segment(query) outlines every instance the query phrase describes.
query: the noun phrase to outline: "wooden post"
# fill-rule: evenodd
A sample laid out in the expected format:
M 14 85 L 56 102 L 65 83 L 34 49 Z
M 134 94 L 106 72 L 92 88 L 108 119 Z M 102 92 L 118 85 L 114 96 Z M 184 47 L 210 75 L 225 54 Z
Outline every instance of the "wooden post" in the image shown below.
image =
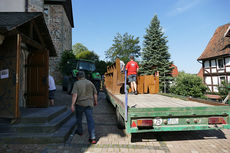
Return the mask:
M 19 109 L 19 92 L 22 92 L 20 91 L 19 91 L 20 83 L 19 79 L 20 69 L 20 61 L 21 45 L 21 38 L 20 34 L 17 34 L 17 42 L 16 57 L 17 55 L 16 60 L 17 58 L 16 65 L 16 95 L 15 99 L 16 97 L 15 108 L 15 118 L 19 118 L 20 114 Z
M 139 94 L 143 94 L 144 92 L 144 76 L 138 76 L 137 79 L 137 89 Z

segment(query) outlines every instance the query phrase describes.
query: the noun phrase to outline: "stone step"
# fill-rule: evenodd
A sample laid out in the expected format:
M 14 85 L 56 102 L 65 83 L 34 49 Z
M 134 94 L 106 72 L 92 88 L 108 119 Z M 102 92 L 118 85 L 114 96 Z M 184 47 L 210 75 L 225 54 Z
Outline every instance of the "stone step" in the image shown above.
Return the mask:
M 20 123 L 46 123 L 53 119 L 57 116 L 66 111 L 67 109 L 67 107 L 65 106 L 52 106 L 54 107 L 42 108 L 21 108 L 21 114 Z
M 57 131 L 48 133 L 11 133 L 13 132 L 7 133 L 0 133 L 0 144 L 39 144 L 58 143 L 64 143 L 68 138 L 73 131 L 75 126 L 76 122 L 75 116 L 71 116 L 71 118 L 60 127 Z
M 10 119 L 0 119 L 0 133 L 10 132 L 14 132 L 16 130 L 12 128 L 11 127 L 11 123 L 10 125 L 11 121 Z
M 66 110 L 68 111 L 62 113 L 54 118 L 48 122 L 44 123 L 21 123 L 13 125 L 12 127 L 14 130 L 12 131 L 16 131 L 18 133 L 47 133 L 54 132 L 59 128 L 68 120 L 72 117 L 73 113 L 69 110 Z M 38 120 L 37 117 L 36 120 Z

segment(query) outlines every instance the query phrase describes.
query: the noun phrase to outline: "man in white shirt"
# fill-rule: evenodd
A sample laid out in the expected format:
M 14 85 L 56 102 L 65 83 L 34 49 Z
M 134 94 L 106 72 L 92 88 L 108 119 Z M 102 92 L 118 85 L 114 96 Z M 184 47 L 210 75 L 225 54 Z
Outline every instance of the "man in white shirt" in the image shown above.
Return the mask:
M 54 104 L 54 97 L 56 89 L 55 82 L 52 76 L 50 74 L 49 76 L 49 95 L 50 105 L 53 106 Z
M 120 69 L 122 73 L 124 70 L 125 64 L 121 59 L 120 62 Z

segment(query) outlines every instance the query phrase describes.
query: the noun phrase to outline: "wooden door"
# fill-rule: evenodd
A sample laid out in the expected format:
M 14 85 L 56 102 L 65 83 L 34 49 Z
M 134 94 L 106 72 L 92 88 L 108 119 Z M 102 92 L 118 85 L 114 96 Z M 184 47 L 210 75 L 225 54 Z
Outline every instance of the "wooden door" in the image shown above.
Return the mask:
M 36 53 L 30 53 L 28 57 L 27 72 L 27 103 L 26 101 L 27 107 L 48 107 L 48 51 L 36 51 Z
M 19 90 L 18 92 L 19 83 L 18 79 L 20 59 L 18 58 L 20 55 L 20 44 L 20 36 L 18 35 L 13 35 L 15 36 L 10 36 L 6 37 L 2 45 L 0 45 L 0 118 L 18 118 L 19 116 L 18 96 Z

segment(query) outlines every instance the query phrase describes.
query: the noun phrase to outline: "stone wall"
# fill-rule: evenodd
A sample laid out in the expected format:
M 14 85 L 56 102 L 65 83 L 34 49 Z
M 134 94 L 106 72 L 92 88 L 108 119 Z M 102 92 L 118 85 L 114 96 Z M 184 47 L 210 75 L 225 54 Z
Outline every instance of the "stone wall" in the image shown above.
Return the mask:
M 44 8 L 44 0 L 28 0 L 28 12 L 43 12 Z
M 44 8 L 44 14 L 48 29 L 49 29 L 57 54 L 57 57 L 50 57 L 49 66 L 51 75 L 55 77 L 54 78 L 56 82 L 60 82 L 62 80 L 62 76 L 59 70 L 59 65 L 61 57 L 62 52 L 65 50 L 70 50 L 72 47 L 72 29 L 70 24 L 63 7 L 62 5 L 45 5 Z
M 0 12 L 24 12 L 25 10 L 25 0 L 17 0 L 17 2 L 14 1 L 16 0 L 0 0 Z

